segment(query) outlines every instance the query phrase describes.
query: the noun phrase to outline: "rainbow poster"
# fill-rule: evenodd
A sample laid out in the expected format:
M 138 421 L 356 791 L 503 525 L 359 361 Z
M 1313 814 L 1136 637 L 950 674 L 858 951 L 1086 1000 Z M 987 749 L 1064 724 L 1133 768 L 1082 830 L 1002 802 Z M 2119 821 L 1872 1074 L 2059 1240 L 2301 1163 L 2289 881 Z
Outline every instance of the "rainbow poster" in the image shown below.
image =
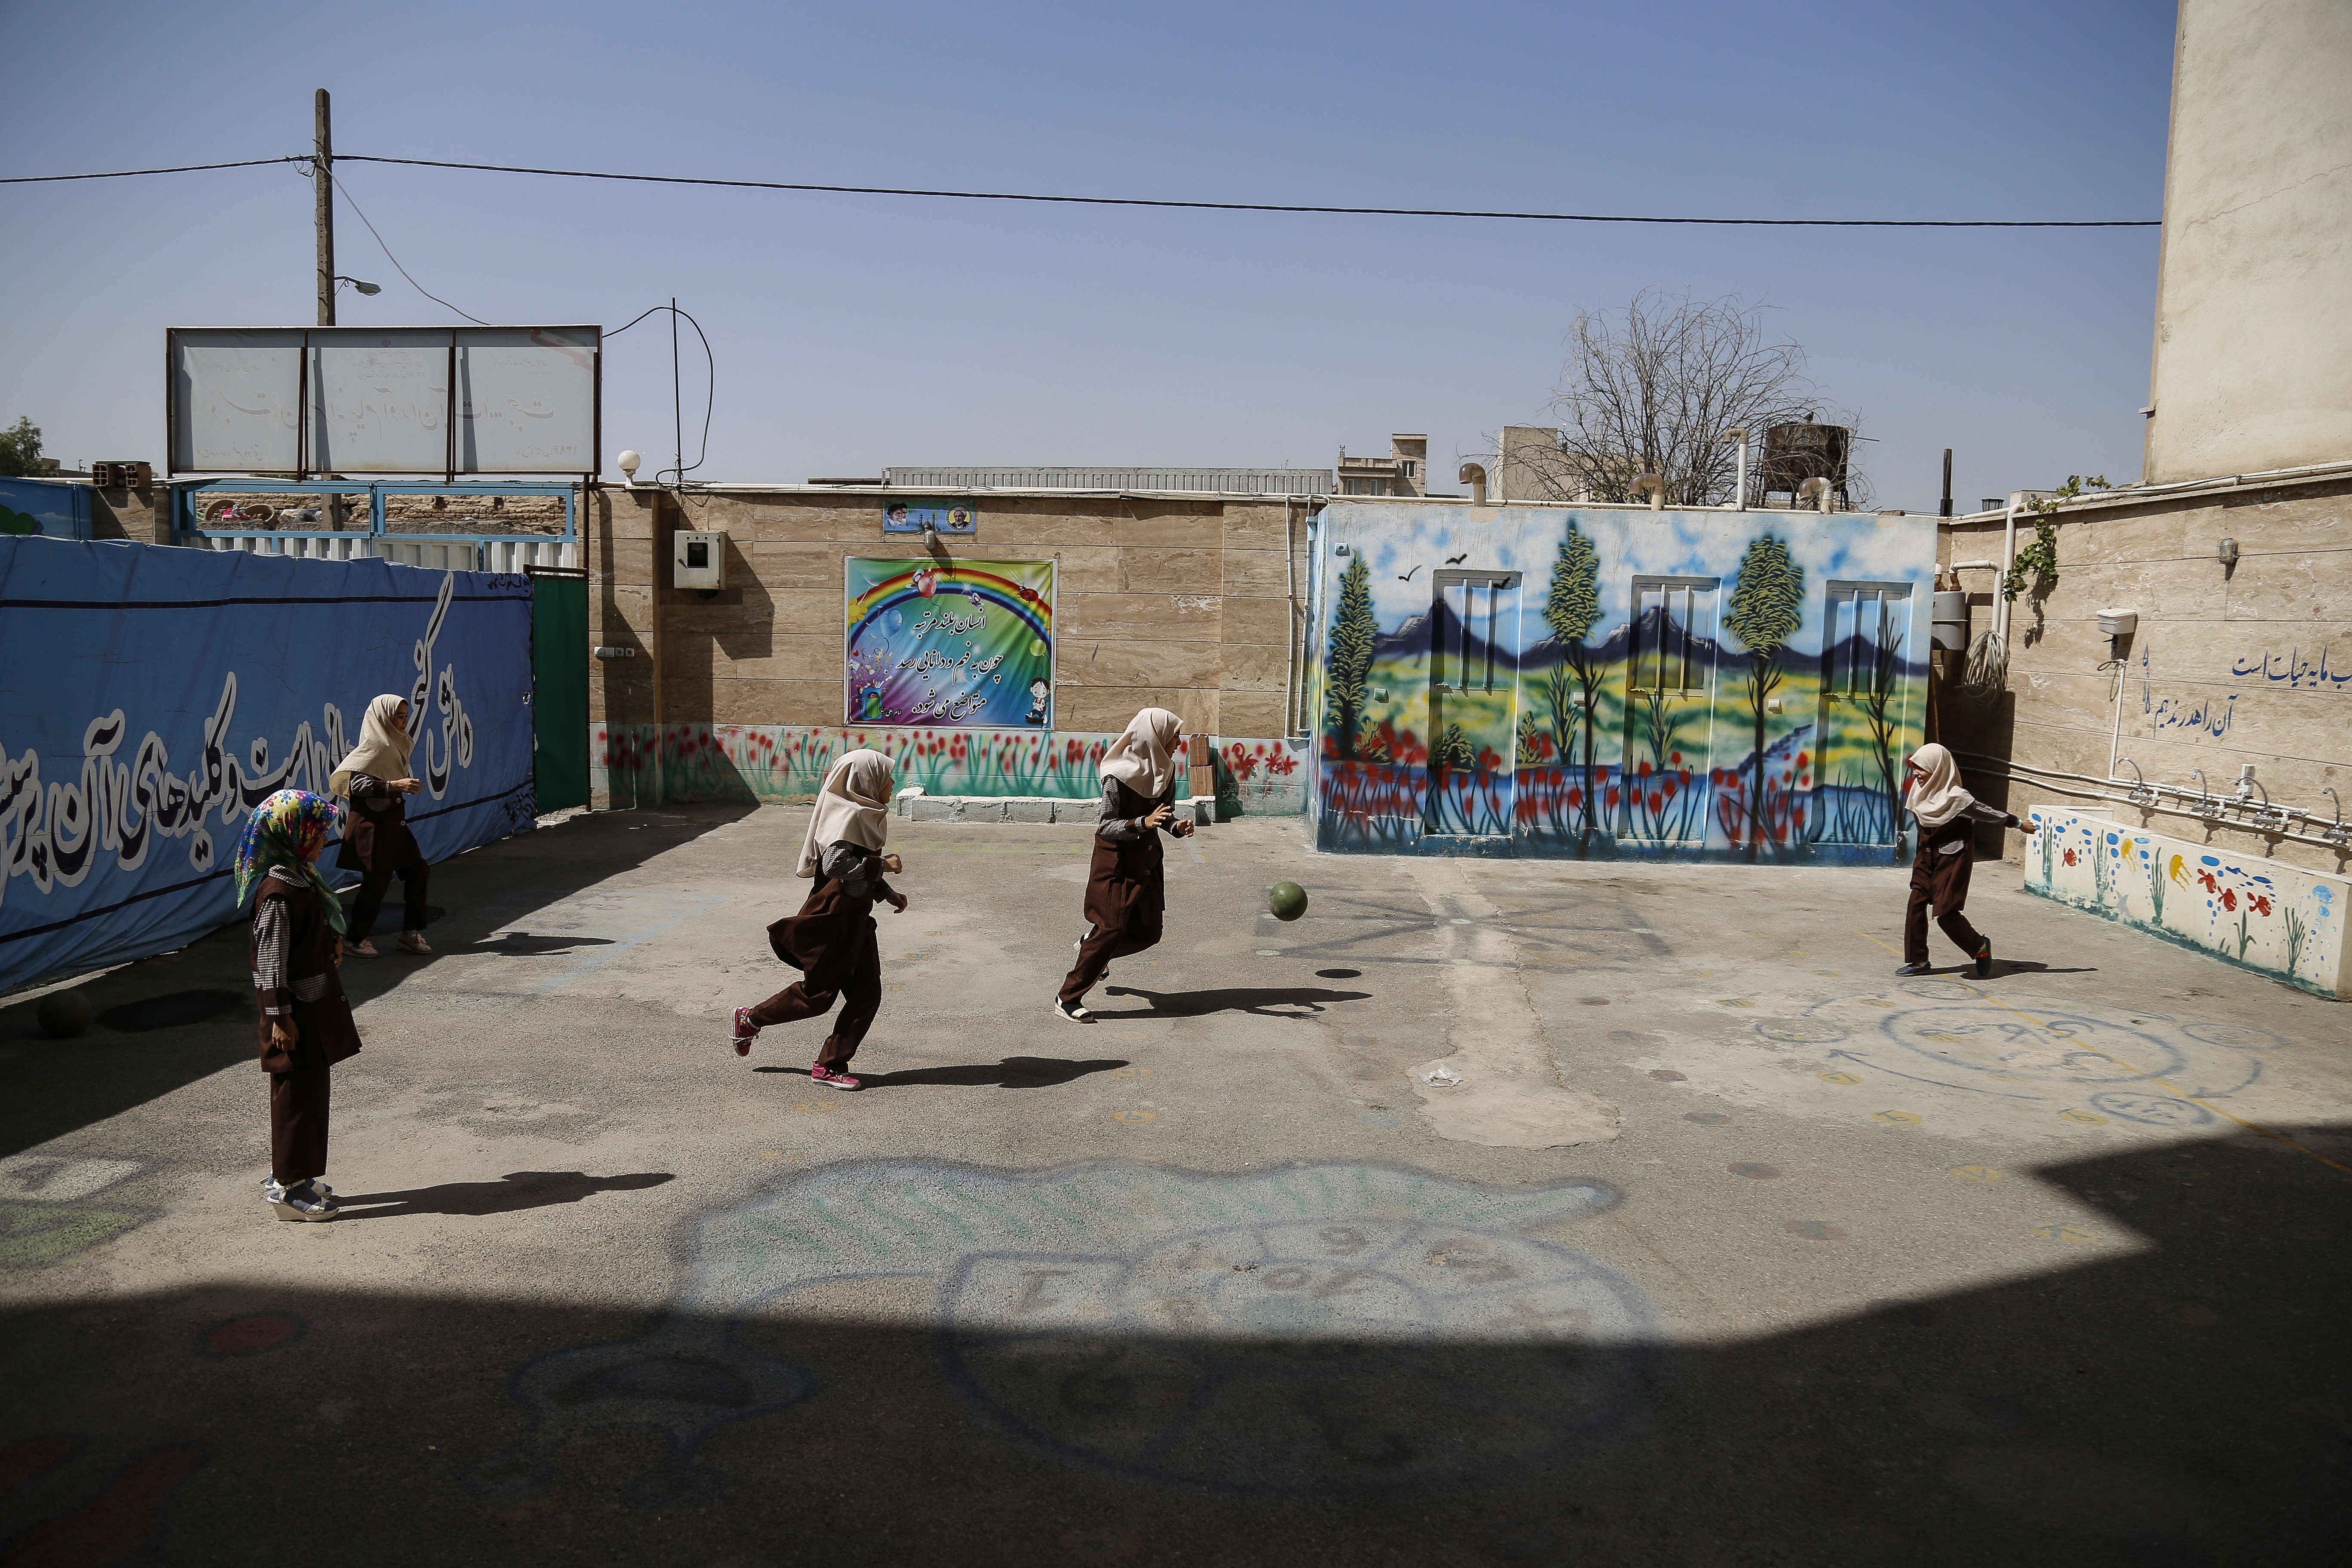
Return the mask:
M 845 563 L 846 626 L 845 721 L 851 725 L 1051 727 L 1055 563 L 849 558 Z

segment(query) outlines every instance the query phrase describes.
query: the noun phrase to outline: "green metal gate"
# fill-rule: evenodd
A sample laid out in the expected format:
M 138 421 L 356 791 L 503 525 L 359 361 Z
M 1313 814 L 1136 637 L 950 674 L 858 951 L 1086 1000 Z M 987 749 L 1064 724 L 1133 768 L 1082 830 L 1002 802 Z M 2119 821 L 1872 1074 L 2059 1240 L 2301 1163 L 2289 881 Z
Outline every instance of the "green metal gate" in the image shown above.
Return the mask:
M 584 573 L 533 570 L 532 652 L 536 810 L 541 814 L 589 804 L 589 763 L 587 584 Z

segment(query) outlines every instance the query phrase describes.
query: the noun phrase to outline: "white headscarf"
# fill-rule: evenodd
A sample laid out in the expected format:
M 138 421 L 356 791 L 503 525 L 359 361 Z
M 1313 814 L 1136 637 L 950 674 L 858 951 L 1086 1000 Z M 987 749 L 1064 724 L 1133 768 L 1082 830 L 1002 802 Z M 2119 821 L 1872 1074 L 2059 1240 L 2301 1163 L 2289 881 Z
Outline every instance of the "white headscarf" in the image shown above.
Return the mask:
M 848 752 L 831 764 L 821 786 L 794 874 L 803 879 L 818 875 L 820 858 L 835 842 L 846 841 L 878 851 L 886 842 L 890 801 L 896 778 L 889 758 L 868 748 Z
M 1917 749 L 1908 761 L 1922 771 L 1924 777 L 1911 786 L 1906 807 L 1924 827 L 1934 828 L 1953 820 L 1975 802 L 1973 795 L 1960 785 L 1956 763 L 1950 752 L 1939 743 L 1929 742 Z
M 1118 780 L 1148 800 L 1156 800 L 1168 790 L 1173 779 L 1174 749 L 1183 723 L 1177 714 L 1162 708 L 1146 708 L 1139 711 L 1120 736 L 1108 747 L 1099 769 L 1102 776 Z
M 406 778 L 414 737 L 395 722 L 396 713 L 406 699 L 388 692 L 372 700 L 364 714 L 360 741 L 333 771 L 328 784 L 332 795 L 349 796 L 351 774 L 360 773 L 388 781 Z

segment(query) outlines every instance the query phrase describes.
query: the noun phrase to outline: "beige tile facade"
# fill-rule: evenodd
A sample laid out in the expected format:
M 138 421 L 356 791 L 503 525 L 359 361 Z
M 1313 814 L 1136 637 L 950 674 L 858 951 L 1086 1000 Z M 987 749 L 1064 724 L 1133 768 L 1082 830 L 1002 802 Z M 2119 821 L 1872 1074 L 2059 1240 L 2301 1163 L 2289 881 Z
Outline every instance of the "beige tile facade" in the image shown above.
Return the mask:
M 606 489 L 591 493 L 583 525 L 593 644 L 635 649 L 635 658 L 598 660 L 592 679 L 591 720 L 602 723 L 839 725 L 843 722 L 844 561 L 850 556 L 920 556 L 919 538 L 882 532 L 883 491 L 824 489 L 706 491 L 676 498 L 662 490 Z M 1277 738 L 1288 731 L 1286 691 L 1302 629 L 1307 504 L 1278 499 L 1031 492 L 980 495 L 978 537 L 945 543 L 958 556 L 1057 562 L 1056 726 L 1064 731 L 1118 731 L 1141 705 L 1171 707 L 1197 733 Z M 671 532 L 683 526 L 727 532 L 726 587 L 710 598 L 666 586 Z
M 2111 754 L 2130 759 L 2147 781 L 2196 789 L 2198 769 L 2214 792 L 2233 796 L 2241 767 L 2251 763 L 2273 804 L 2332 816 L 2328 788 L 2352 798 L 2352 477 L 2069 507 L 2056 524 L 2060 577 L 2045 599 L 2021 595 L 2013 606 L 2007 690 L 1990 706 L 1963 700 L 1944 685 L 1939 707 L 1943 737 L 1955 750 L 2009 759 L 2018 775 L 2005 785 L 2007 808 L 2098 806 L 2097 785 L 2041 773 L 2109 778 Z M 2235 810 L 2210 826 L 2171 811 L 2149 812 L 2116 801 L 2116 821 L 2178 837 L 2188 832 L 2236 855 L 2263 856 L 2340 875 L 2352 866 L 2346 849 L 2261 834 Z M 1998 517 L 1958 520 L 1940 530 L 1939 561 L 2000 559 L 2003 525 Z M 2116 671 L 2095 616 L 2105 607 L 2133 609 L 2138 621 Z M 1965 572 L 1975 636 L 1991 626 L 1991 572 Z M 1971 788 L 1991 800 L 2004 800 L 2002 780 L 1963 755 Z M 2240 557 L 2232 568 L 2218 560 L 2222 539 L 2235 540 Z M 2112 795 L 2130 789 L 2134 769 L 2118 765 Z M 2020 546 L 2033 539 L 2030 521 L 2020 521 Z

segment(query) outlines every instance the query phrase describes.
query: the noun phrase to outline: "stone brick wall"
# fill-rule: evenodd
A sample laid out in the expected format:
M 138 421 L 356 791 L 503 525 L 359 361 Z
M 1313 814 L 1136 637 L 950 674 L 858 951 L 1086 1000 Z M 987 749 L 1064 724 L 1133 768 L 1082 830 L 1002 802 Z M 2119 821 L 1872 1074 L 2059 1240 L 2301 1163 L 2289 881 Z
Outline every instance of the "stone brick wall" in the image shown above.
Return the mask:
M 882 533 L 883 491 L 826 489 L 670 494 L 651 489 L 604 489 L 592 496 L 584 521 L 592 644 L 632 650 L 634 657 L 597 661 L 591 680 L 591 719 L 615 732 L 635 725 L 831 729 L 844 725 L 845 560 L 850 556 L 921 556 L 918 537 Z M 1059 736 L 1115 734 L 1140 706 L 1164 706 L 1182 715 L 1192 733 L 1249 738 L 1283 736 L 1293 635 L 1304 623 L 1288 593 L 1305 586 L 1306 506 L 1281 499 L 983 492 L 977 537 L 946 544 L 961 558 L 1056 561 L 1055 718 Z M 727 532 L 726 588 L 710 595 L 667 587 L 671 536 L 680 526 Z M 1286 571 L 1286 538 L 1297 574 Z
M 1939 695 L 1943 738 L 1957 750 L 2008 758 L 2021 773 L 2007 784 L 1962 755 L 1969 788 L 2021 815 L 2035 805 L 2067 811 L 2100 804 L 2076 781 L 2032 778 L 2028 768 L 2106 779 L 2112 752 L 2132 759 L 2147 780 L 2193 788 L 2198 768 L 2216 793 L 2232 794 L 2241 766 L 2251 763 L 2273 803 L 2330 815 L 2329 787 L 2352 805 L 2352 477 L 2321 481 L 2072 507 L 2058 515 L 2059 582 L 2044 599 L 2021 595 L 2012 611 L 2008 690 L 1991 704 L 1961 700 L 1947 682 Z M 2115 802 L 2119 825 L 2198 838 L 2239 856 L 2263 856 L 2343 875 L 2348 857 L 2334 848 L 2263 835 L 2233 811 L 2210 826 L 2170 811 L 2147 812 Z M 1939 560 L 2000 560 L 2003 529 L 1997 518 L 1965 521 L 1940 530 Z M 2124 650 L 2119 733 L 2116 672 L 2095 616 L 2105 606 L 2136 610 L 2137 627 Z M 1991 573 L 1963 573 L 1971 601 L 1972 637 L 1990 626 Z M 2241 556 L 2233 569 L 2216 559 L 2220 540 L 2235 539 Z M 2031 523 L 2020 521 L 2021 545 L 2032 540 Z

